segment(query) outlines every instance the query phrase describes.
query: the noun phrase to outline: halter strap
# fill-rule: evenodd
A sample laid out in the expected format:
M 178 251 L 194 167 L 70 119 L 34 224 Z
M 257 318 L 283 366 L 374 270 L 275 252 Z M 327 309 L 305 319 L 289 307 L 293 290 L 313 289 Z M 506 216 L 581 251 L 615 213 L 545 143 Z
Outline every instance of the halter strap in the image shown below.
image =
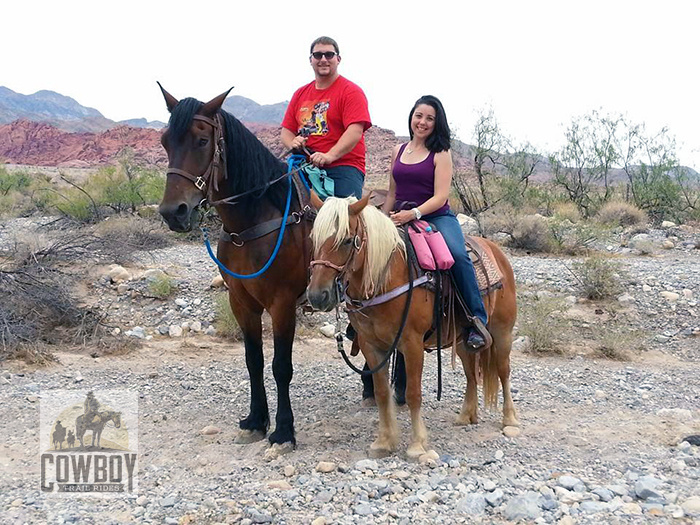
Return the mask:
M 201 115 L 194 115 L 192 120 L 198 120 L 206 123 L 212 126 L 214 130 L 214 136 L 215 150 L 211 160 L 205 172 L 201 176 L 196 176 L 184 170 L 169 167 L 165 175 L 174 174 L 185 178 L 191 181 L 197 189 L 205 193 L 205 197 L 209 198 L 213 190 L 218 190 L 218 179 L 222 177 L 214 177 L 214 173 L 218 171 L 224 179 L 226 176 L 226 169 L 225 164 L 226 160 L 225 147 L 225 142 L 223 136 L 221 123 L 219 113 L 214 119 Z

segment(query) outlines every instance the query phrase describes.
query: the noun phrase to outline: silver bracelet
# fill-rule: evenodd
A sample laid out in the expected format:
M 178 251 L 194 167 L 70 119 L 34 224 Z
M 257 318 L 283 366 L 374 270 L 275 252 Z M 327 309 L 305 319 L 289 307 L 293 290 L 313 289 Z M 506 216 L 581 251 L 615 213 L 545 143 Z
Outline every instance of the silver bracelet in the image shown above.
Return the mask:
M 415 215 L 416 220 L 420 220 L 422 216 L 422 214 L 418 208 L 416 207 L 411 210 L 412 211 L 413 211 Z

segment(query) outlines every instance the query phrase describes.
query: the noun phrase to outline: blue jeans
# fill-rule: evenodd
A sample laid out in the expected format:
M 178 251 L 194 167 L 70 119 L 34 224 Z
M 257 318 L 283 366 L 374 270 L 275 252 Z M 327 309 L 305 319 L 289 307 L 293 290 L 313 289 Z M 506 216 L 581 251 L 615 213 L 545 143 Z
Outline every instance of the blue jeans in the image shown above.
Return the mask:
M 473 264 L 466 250 L 464 238 L 461 228 L 454 214 L 449 210 L 441 214 L 424 216 L 423 219 L 432 223 L 442 235 L 454 259 L 455 263 L 451 269 L 458 289 L 471 313 L 487 325 L 487 316 L 483 301 L 480 294 Z
M 334 190 L 335 196 L 343 198 L 352 195 L 358 199 L 362 199 L 362 192 L 364 181 L 364 174 L 358 168 L 351 166 L 336 166 L 324 169 L 334 182 Z

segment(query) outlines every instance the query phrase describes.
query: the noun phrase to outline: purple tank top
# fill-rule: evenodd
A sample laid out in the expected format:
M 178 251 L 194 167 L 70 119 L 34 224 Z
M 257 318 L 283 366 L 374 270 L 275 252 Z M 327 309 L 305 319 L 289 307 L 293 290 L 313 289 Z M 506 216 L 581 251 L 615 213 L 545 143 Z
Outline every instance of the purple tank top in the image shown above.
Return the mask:
M 408 207 L 420 206 L 434 195 L 434 183 L 435 171 L 434 160 L 435 152 L 430 152 L 426 159 L 421 162 L 414 164 L 405 164 L 400 161 L 401 157 L 407 144 L 403 144 L 400 149 L 397 156 L 392 173 L 396 186 L 396 209 L 404 209 Z M 443 206 L 430 214 L 439 214 L 443 213 L 449 209 L 449 204 L 447 200 Z M 414 203 L 407 206 L 403 203 Z

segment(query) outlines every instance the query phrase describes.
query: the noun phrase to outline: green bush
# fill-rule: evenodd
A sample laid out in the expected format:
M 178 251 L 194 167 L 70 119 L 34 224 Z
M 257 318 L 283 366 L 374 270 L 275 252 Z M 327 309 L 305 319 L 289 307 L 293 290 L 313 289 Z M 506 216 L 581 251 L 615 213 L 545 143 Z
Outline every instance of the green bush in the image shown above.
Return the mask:
M 583 262 L 573 264 L 573 273 L 577 277 L 578 283 L 585 296 L 590 299 L 596 300 L 609 298 L 620 293 L 622 289 L 620 278 L 622 271 L 619 264 L 615 260 L 598 255 L 586 258 Z
M 148 284 L 148 290 L 151 296 L 161 299 L 169 298 L 177 290 L 177 286 L 173 278 L 164 273 L 153 277 Z
M 564 331 L 564 321 L 559 314 L 565 309 L 564 303 L 560 298 L 545 297 L 528 300 L 519 297 L 519 326 L 518 335 L 529 337 L 530 343 L 529 352 L 536 354 L 564 354 L 558 339 Z
M 241 332 L 237 321 L 231 310 L 229 301 L 228 292 L 219 293 L 215 298 L 215 316 L 214 325 L 219 335 L 237 340 L 241 339 Z

